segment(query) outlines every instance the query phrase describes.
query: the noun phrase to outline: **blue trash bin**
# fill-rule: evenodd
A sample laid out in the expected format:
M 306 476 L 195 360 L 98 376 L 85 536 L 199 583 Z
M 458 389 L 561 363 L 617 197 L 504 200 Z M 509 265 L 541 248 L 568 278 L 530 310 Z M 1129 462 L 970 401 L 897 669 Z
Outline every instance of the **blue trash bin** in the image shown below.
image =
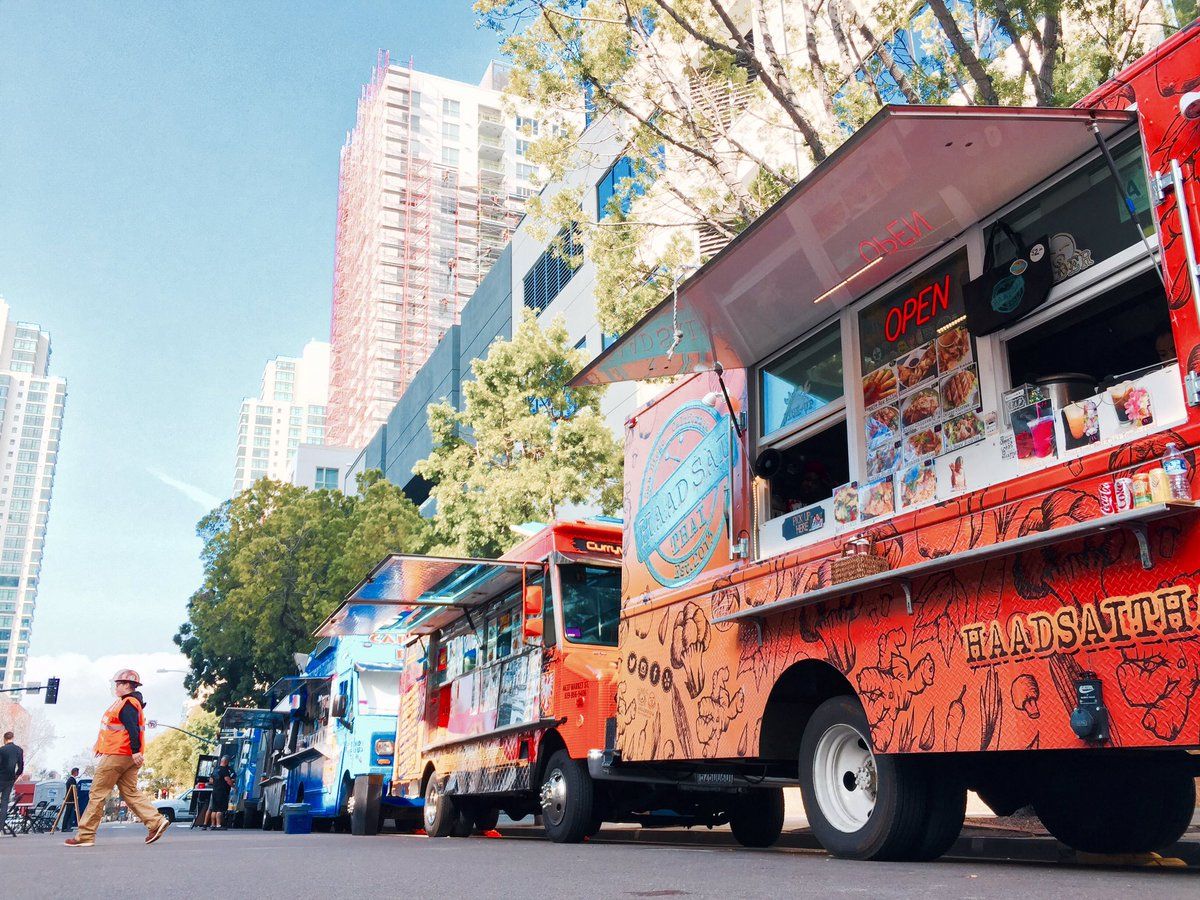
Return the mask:
M 311 834 L 313 819 L 311 813 L 311 806 L 306 803 L 290 803 L 282 805 L 284 833 L 289 834 Z

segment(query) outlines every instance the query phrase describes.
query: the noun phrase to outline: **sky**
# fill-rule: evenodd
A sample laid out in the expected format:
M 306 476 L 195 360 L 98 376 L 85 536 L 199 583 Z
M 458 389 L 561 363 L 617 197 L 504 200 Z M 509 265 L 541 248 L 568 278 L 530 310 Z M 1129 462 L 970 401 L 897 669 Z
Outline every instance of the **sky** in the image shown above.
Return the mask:
M 44 708 L 59 736 L 53 752 L 65 758 L 91 744 L 108 689 L 101 681 L 126 664 L 142 671 L 155 714 L 175 724 L 184 695 L 180 673 L 156 670 L 187 668 L 171 641 L 201 576 L 195 522 L 231 490 L 238 409 L 243 396 L 257 394 L 264 364 L 276 355 L 297 355 L 310 338 L 328 340 L 339 150 L 354 123 L 357 99 L 381 49 L 423 71 L 476 84 L 498 49 L 495 33 L 476 28 L 469 0 L 310 0 L 302 2 L 143 0 L 139 3 L 0 0 L 0 291 L 17 319 L 37 322 L 52 335 L 51 373 L 69 379 L 62 440 L 31 646 L 29 679 L 63 678 L 59 706 Z

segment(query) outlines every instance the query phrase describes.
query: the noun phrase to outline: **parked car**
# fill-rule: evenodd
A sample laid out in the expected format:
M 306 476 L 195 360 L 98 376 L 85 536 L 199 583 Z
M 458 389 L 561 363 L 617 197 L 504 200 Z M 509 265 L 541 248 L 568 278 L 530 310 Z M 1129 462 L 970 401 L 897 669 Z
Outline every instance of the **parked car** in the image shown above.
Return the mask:
M 156 809 L 170 821 L 190 821 L 193 817 L 191 798 L 194 789 L 189 789 L 177 797 L 154 800 Z

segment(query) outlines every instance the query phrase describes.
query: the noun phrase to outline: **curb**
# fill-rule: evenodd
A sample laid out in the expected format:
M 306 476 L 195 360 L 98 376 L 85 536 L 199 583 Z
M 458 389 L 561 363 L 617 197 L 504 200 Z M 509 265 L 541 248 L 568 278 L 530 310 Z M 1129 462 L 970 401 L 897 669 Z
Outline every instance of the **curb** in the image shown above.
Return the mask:
M 943 858 L 954 859 L 1105 865 L 1105 858 L 1090 856 L 1082 859 L 1076 852 L 1048 836 L 1031 836 L 1014 834 L 1008 829 L 994 831 L 976 826 L 968 826 Z M 662 845 L 741 848 L 728 830 L 688 829 L 613 828 L 599 832 L 588 842 L 601 844 L 638 843 Z M 1191 832 L 1161 856 L 1181 859 L 1191 868 L 1200 866 L 1200 834 Z M 775 846 L 779 848 L 818 851 L 823 849 L 809 828 L 800 828 L 784 832 Z M 543 831 L 537 826 L 512 825 L 498 827 L 504 837 L 542 839 Z M 1123 860 L 1113 859 L 1112 865 L 1126 865 Z

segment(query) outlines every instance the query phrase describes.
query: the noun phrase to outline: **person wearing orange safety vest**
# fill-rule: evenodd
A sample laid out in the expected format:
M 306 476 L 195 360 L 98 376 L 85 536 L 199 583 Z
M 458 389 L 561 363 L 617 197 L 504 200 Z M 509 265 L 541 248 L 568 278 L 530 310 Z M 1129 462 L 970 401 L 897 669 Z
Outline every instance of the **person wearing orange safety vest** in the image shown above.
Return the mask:
M 65 845 L 73 847 L 93 846 L 96 832 L 103 814 L 106 800 L 114 785 L 130 810 L 147 826 L 148 833 L 144 843 L 151 844 L 158 840 L 170 824 L 137 785 L 138 770 L 144 762 L 143 749 L 145 725 L 144 711 L 145 701 L 137 688 L 141 686 L 140 677 L 134 670 L 124 669 L 115 674 L 113 682 L 116 699 L 101 717 L 101 729 L 94 749 L 99 760 L 94 773 L 89 802 L 79 824 L 78 835 L 66 840 Z

